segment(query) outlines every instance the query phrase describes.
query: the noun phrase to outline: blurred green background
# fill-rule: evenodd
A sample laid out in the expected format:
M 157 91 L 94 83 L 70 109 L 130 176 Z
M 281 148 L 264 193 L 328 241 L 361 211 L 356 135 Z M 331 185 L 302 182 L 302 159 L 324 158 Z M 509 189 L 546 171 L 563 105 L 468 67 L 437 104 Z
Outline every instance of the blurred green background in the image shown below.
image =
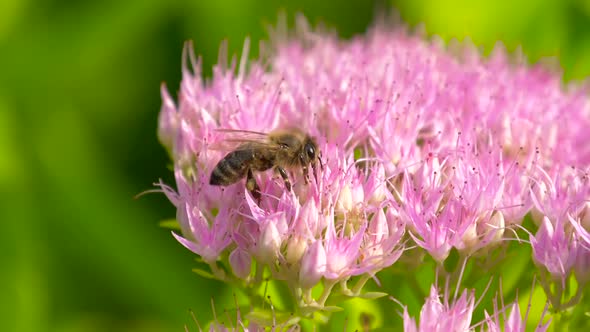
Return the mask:
M 160 106 L 159 84 L 164 80 L 175 96 L 180 82 L 181 52 L 184 40 L 194 39 L 196 53 L 203 55 L 206 75 L 216 60 L 220 41 L 228 38 L 230 53 L 240 52 L 245 36 L 253 37 L 253 56 L 257 55 L 257 39 L 266 38 L 265 24 L 275 23 L 279 9 L 284 9 L 292 22 L 294 12 L 303 12 L 313 24 L 320 22 L 337 29 L 344 38 L 365 31 L 378 10 L 395 6 L 409 25 L 423 23 L 427 32 L 447 39 L 468 36 L 487 53 L 498 39 L 503 41 L 510 51 L 521 45 L 531 62 L 547 56 L 558 56 L 567 80 L 584 78 L 590 74 L 590 0 L 514 0 L 480 1 L 459 0 L 341 1 L 180 0 L 168 1 L 144 0 L 113 1 L 1 0 L 0 5 L 0 214 L 2 225 L 0 236 L 1 269 L 0 276 L 0 331 L 182 331 L 185 324 L 196 330 L 187 309 L 192 309 L 203 324 L 211 317 L 210 297 L 222 304 L 231 298 L 232 291 L 213 281 L 206 281 L 191 272 L 194 256 L 175 242 L 168 231 L 158 227 L 158 221 L 175 215 L 172 206 L 163 195 L 148 195 L 134 201 L 133 196 L 149 187 L 160 178 L 172 184 L 167 157 L 156 137 L 157 116 Z

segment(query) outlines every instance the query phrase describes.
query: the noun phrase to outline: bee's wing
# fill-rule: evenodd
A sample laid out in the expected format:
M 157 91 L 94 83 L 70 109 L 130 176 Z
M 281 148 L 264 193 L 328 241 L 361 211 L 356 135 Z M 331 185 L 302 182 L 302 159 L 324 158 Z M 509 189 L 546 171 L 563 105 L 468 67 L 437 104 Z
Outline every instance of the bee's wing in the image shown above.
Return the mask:
M 233 134 L 243 136 L 259 137 L 263 138 L 268 137 L 268 133 L 254 131 L 237 129 L 225 128 L 219 128 L 214 131 L 230 134 L 230 135 Z
M 217 132 L 224 133 L 224 138 L 220 141 L 210 145 L 208 149 L 229 151 L 243 148 L 246 149 L 275 149 L 279 147 L 276 144 L 269 141 L 267 133 L 244 130 L 230 129 L 216 129 Z

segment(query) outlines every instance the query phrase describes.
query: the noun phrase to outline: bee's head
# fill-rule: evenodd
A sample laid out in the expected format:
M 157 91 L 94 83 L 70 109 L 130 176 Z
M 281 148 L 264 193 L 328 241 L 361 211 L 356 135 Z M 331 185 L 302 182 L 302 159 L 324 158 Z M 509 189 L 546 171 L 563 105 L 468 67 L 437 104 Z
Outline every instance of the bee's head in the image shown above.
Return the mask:
M 313 138 L 308 136 L 305 141 L 303 148 L 303 152 L 302 161 L 303 164 L 311 164 L 313 170 L 313 174 L 317 184 L 318 183 L 317 172 L 317 164 L 319 160 L 320 169 L 323 170 L 323 164 L 321 158 L 321 152 L 319 149 L 317 144 Z M 306 178 L 306 184 L 308 180 L 307 176 L 307 172 L 305 170 Z
M 317 145 L 313 139 L 314 138 L 308 137 L 305 142 L 303 149 L 303 152 L 308 163 L 309 162 L 315 162 L 318 156 L 318 149 Z

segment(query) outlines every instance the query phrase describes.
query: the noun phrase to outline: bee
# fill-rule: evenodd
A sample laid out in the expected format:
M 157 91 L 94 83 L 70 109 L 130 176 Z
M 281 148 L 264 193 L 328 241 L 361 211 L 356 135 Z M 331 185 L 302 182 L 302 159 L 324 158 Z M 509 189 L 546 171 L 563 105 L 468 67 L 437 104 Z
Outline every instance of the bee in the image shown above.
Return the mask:
M 306 185 L 309 181 L 309 168 L 311 164 L 315 177 L 316 171 L 316 164 L 318 160 L 321 166 L 320 152 L 314 138 L 308 134 L 295 128 L 277 130 L 267 133 L 226 129 L 221 131 L 247 135 L 248 138 L 232 140 L 240 143 L 237 147 L 218 162 L 211 174 L 209 184 L 219 186 L 228 186 L 246 177 L 246 187 L 255 199 L 260 200 L 260 190 L 252 172 L 262 172 L 272 169 L 281 176 L 284 182 L 286 189 L 290 191 L 292 186 L 286 169 L 301 168 Z

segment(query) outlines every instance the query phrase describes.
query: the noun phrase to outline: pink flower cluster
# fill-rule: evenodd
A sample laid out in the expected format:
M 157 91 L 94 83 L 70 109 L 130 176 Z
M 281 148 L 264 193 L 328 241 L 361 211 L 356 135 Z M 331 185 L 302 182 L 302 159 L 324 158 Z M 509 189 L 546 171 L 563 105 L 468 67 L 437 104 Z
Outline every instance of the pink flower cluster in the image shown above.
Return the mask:
M 511 332 L 522 332 L 526 331 L 528 315 L 528 308 L 523 320 L 517 300 L 506 307 L 508 308 L 498 308 L 497 303 L 494 307 L 495 312 L 491 315 L 486 311 L 485 314 L 485 320 L 476 324 L 472 324 L 472 317 L 475 306 L 477 306 L 475 295 L 473 291 L 464 290 L 458 298 L 451 299 L 447 288 L 441 296 L 437 287 L 432 286 L 429 295 L 426 299 L 420 313 L 420 321 L 417 325 L 414 318 L 410 317 L 406 307 L 403 311 L 404 332 L 437 332 L 460 331 L 476 331 L 477 326 L 481 326 L 481 331 L 496 332 L 504 331 Z M 547 330 L 551 320 L 543 323 L 542 318 L 535 328 L 534 332 L 543 332 Z M 506 317 L 506 309 L 510 309 L 510 314 Z
M 182 81 L 176 104 L 163 85 L 158 137 L 173 155 L 177 192 L 162 183 L 163 190 L 176 207 L 182 234 L 173 234 L 183 245 L 203 258 L 221 278 L 228 278 L 215 264 L 226 256 L 235 277 L 249 281 L 259 281 L 265 268 L 271 271 L 273 278 L 286 281 L 305 304 L 324 304 L 325 294 L 315 300 L 307 291 L 324 279 L 328 286 L 360 276 L 366 279 L 396 262 L 410 241 L 427 251 L 436 261 L 443 262 L 453 248 L 468 256 L 498 243 L 508 236 L 507 229 L 521 224 L 526 213 L 532 213 L 541 225 L 537 234 L 530 237 L 535 262 L 556 278 L 566 278 L 573 269 L 584 284 L 590 277 L 590 186 L 588 176 L 590 164 L 590 105 L 586 91 L 577 88 L 565 93 L 558 75 L 539 66 L 531 67 L 513 63 L 500 46 L 487 58 L 482 58 L 476 48 L 467 44 L 449 50 L 439 40 L 427 41 L 399 29 L 376 27 L 365 35 L 344 42 L 333 35 L 309 31 L 303 23 L 299 37 L 276 40 L 272 54 L 257 63 L 248 61 L 248 40 L 238 66 L 234 57 L 229 66 L 223 52 L 210 80 L 203 82 L 200 65 L 188 43 L 183 54 Z M 269 171 L 254 174 L 262 195 L 259 202 L 250 195 L 243 181 L 224 187 L 209 185 L 210 174 L 217 163 L 228 151 L 218 149 L 228 139 L 226 129 L 266 132 L 295 126 L 315 137 L 321 151 L 323 168 L 305 185 L 301 170 L 293 169 L 288 173 L 294 190 L 287 191 L 281 178 Z M 349 291 L 357 295 L 362 285 Z

